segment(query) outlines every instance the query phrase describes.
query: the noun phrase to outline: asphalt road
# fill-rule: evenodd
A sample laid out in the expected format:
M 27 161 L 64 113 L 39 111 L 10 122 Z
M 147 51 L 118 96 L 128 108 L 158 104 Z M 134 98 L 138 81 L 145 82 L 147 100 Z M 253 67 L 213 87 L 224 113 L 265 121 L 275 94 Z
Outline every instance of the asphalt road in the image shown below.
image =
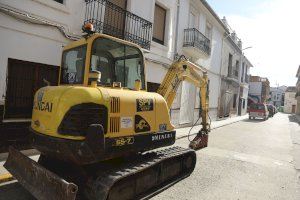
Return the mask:
M 300 134 L 299 125 L 289 119 L 289 115 L 278 113 L 272 118 L 266 121 L 258 120 L 246 120 L 217 129 L 211 132 L 208 147 L 197 152 L 197 163 L 196 168 L 192 175 L 168 189 L 153 198 L 153 200 L 173 199 L 206 200 L 226 199 L 231 200 L 236 199 L 261 199 L 284 200 L 300 200 L 300 171 L 296 170 L 294 158 L 296 156 L 300 159 L 300 154 L 294 154 L 295 145 L 293 141 L 300 138 Z M 188 143 L 186 139 L 178 140 L 176 145 L 187 146 Z
M 297 162 L 294 160 L 300 159 L 300 154 L 294 151 L 298 147 L 296 141 L 300 141 L 300 126 L 291 119 L 288 115 L 279 113 L 267 121 L 257 120 L 246 120 L 213 130 L 209 137 L 209 147 L 202 150 L 197 151 L 197 164 L 195 170 L 191 176 L 174 185 L 151 199 L 153 200 L 178 199 L 231 199 L 269 199 L 300 200 L 300 171 L 295 169 Z M 0 199 L 29 200 L 34 199 L 18 183 L 0 184 Z M 188 138 L 184 138 L 176 141 L 176 146 L 188 147 Z

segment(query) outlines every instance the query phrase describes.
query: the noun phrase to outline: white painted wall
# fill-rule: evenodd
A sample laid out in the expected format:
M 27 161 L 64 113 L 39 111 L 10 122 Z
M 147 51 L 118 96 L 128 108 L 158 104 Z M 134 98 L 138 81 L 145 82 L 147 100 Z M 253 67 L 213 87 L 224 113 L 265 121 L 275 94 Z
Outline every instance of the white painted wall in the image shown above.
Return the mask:
M 48 26 L 34 25 L 17 20 L 12 17 L 0 12 L 0 44 L 1 48 L 0 61 L 0 104 L 4 103 L 6 87 L 6 75 L 8 58 L 11 58 L 53 65 L 60 65 L 62 46 L 68 43 L 70 40 L 66 39 L 56 28 Z M 84 19 L 84 1 L 78 0 L 65 0 L 65 4 L 60 4 L 51 0 L 46 1 L 38 0 L 1 0 L 0 5 L 1 7 L 17 9 L 19 11 L 26 13 L 30 13 L 38 17 L 54 23 L 58 23 L 64 26 L 66 29 L 75 34 L 80 34 L 81 30 L 81 26 Z
M 254 95 L 261 95 L 262 87 L 262 82 L 250 82 L 249 85 L 249 94 Z
M 177 47 L 179 56 L 180 55 L 185 53 L 182 50 L 184 35 L 184 29 L 189 28 L 189 15 L 191 8 L 195 13 L 195 9 L 198 14 L 198 22 L 197 26 L 199 31 L 203 34 L 205 34 L 206 24 L 209 23 L 212 25 L 211 49 L 211 55 L 206 59 L 197 59 L 199 60 L 191 59 L 195 63 L 202 66 L 208 70 L 208 75 L 210 82 L 210 92 L 209 105 L 211 118 L 215 121 L 217 114 L 218 100 L 220 93 L 220 80 L 221 82 L 220 73 L 220 65 L 221 63 L 223 35 L 225 31 L 219 24 L 219 22 L 212 15 L 204 6 L 201 1 L 191 0 L 180 1 L 179 21 Z M 198 110 L 194 108 L 194 122 L 198 115 Z M 182 90 L 182 95 L 187 93 Z M 190 55 L 186 55 L 186 57 L 190 58 Z M 195 90 L 191 89 L 193 93 L 195 93 Z M 196 96 L 195 94 L 191 96 Z

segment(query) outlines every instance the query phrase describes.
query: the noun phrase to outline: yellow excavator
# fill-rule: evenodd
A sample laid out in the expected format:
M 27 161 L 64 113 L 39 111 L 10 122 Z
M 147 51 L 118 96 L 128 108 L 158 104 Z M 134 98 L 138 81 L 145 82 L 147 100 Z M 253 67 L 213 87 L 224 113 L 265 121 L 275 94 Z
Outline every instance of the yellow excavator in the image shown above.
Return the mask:
M 69 200 L 74 199 L 130 199 L 143 198 L 156 193 L 166 187 L 190 175 L 194 169 L 196 162 L 196 155 L 194 149 L 206 148 L 209 129 L 208 116 L 208 84 L 207 71 L 189 61 L 183 55 L 171 65 L 164 79 L 157 92 L 147 92 L 145 76 L 145 65 L 143 53 L 138 45 L 106 35 L 92 32 L 92 24 L 86 24 L 85 28 L 88 33 L 83 38 L 64 47 L 58 86 L 46 86 L 37 91 L 35 95 L 31 127 L 33 147 L 42 152 L 37 163 L 13 148 L 9 148 L 9 155 L 5 166 L 14 177 L 37 199 Z M 170 121 L 169 110 L 176 95 L 176 91 L 182 81 L 188 81 L 200 88 L 202 128 L 190 144 L 190 148 L 172 147 L 155 150 L 153 149 L 174 145 L 176 132 Z

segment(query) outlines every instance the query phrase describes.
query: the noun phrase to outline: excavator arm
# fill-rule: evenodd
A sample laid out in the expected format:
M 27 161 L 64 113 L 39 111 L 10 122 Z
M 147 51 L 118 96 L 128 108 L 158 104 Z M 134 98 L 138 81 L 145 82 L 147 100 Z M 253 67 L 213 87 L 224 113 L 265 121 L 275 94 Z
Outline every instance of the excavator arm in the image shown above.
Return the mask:
M 198 133 L 196 137 L 191 141 L 190 146 L 191 148 L 196 149 L 202 148 L 207 146 L 207 136 L 210 129 L 210 125 L 208 122 L 208 106 L 209 108 L 208 99 L 208 79 L 206 70 L 191 62 L 187 60 L 184 56 L 180 56 L 180 58 L 171 65 L 164 79 L 157 92 L 164 97 L 166 101 L 169 108 L 170 108 L 175 98 L 177 89 L 182 81 L 187 81 L 191 83 L 200 89 L 200 100 L 201 104 L 200 106 L 200 110 L 202 121 L 202 129 Z

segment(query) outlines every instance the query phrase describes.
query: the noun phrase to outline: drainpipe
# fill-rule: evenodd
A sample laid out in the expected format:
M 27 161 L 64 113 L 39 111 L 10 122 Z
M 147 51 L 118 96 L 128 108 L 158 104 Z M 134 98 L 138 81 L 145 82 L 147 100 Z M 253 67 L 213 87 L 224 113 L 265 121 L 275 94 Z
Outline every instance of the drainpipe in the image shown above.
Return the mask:
M 221 105 L 221 92 L 222 94 L 221 90 L 222 92 L 221 86 L 222 88 L 222 75 L 223 69 L 222 71 L 223 63 L 223 55 L 224 57 L 223 53 L 224 54 L 223 50 L 224 46 L 224 40 L 228 38 L 227 37 L 231 36 L 230 35 L 230 33 L 228 33 L 225 31 L 224 35 L 222 36 L 221 51 L 220 67 L 219 74 L 220 78 L 219 89 L 218 106 L 217 115 L 219 115 L 220 110 L 221 108 L 220 103 Z M 227 33 L 227 34 L 225 37 L 226 32 Z M 216 117 L 220 118 L 219 117 L 219 116 Z
M 178 37 L 178 32 L 179 26 L 178 28 L 179 22 L 179 14 L 180 4 L 180 0 L 177 0 L 177 12 L 176 16 L 177 14 L 176 19 L 176 27 L 175 29 L 176 31 L 174 39 L 175 39 L 174 50 L 174 57 L 173 59 L 175 60 L 177 55 L 178 55 L 177 49 L 178 49 L 177 45 L 178 45 L 177 41 Z

